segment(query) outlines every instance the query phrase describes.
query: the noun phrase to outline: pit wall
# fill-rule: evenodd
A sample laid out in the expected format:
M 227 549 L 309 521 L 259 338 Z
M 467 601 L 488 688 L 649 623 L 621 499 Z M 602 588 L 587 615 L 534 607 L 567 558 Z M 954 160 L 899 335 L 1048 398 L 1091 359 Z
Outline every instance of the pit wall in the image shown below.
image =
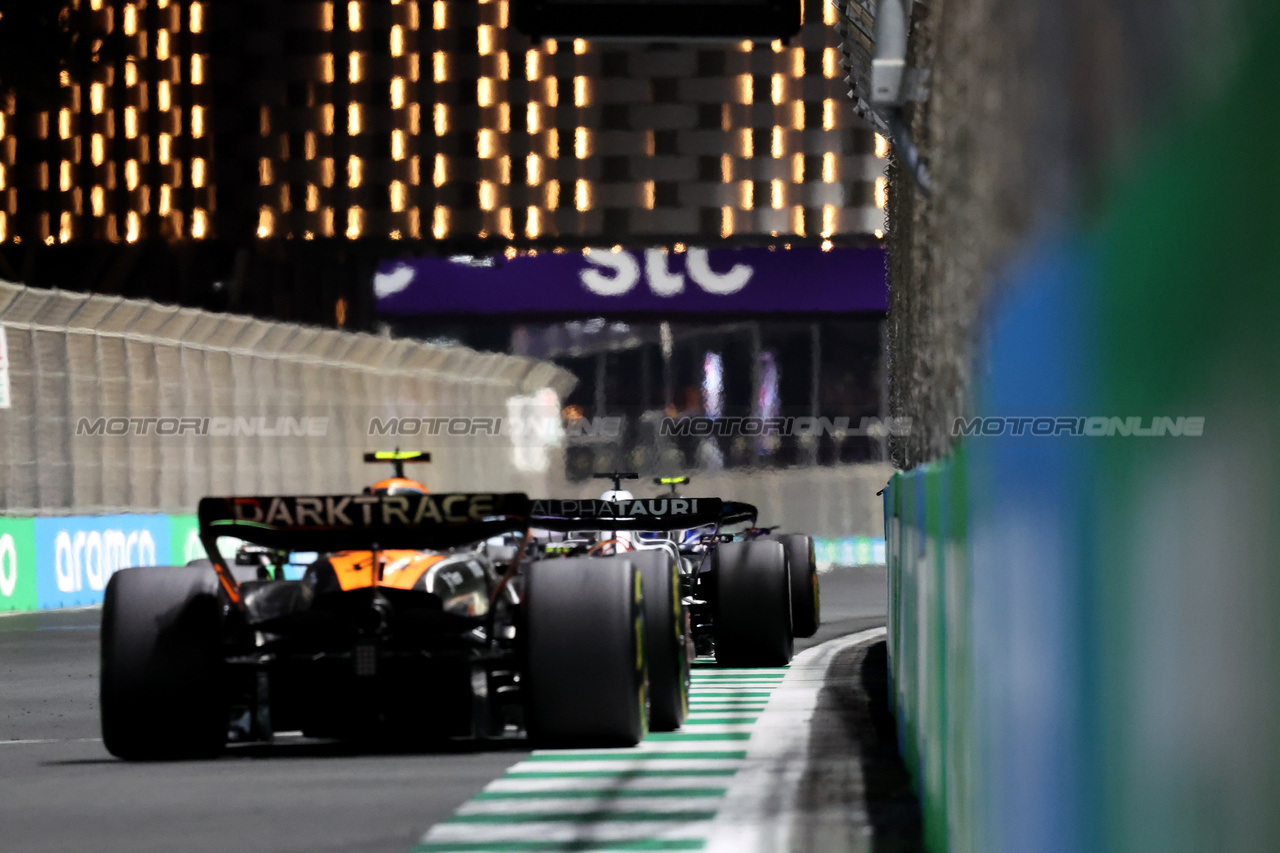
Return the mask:
M 139 514 L 68 516 L 31 518 L 0 516 L 0 613 L 101 604 L 107 580 L 115 570 L 139 565 L 181 565 L 205 554 L 198 540 L 198 527 L 195 515 Z
M 971 435 L 950 456 L 896 475 L 885 493 L 891 673 L 901 747 L 923 805 L 927 848 L 935 853 L 1274 851 L 1280 832 L 1280 607 L 1280 333 L 1280 157 L 1280 112 L 1274 105 L 1280 82 L 1280 11 L 1259 6 L 1250 35 L 1214 82 L 1218 95 L 1142 140 L 1130 168 L 1114 177 L 1098 210 L 1074 225 L 1038 234 L 996 288 L 976 365 L 975 412 L 985 416 L 1028 417 L 1205 417 L 1201 437 Z

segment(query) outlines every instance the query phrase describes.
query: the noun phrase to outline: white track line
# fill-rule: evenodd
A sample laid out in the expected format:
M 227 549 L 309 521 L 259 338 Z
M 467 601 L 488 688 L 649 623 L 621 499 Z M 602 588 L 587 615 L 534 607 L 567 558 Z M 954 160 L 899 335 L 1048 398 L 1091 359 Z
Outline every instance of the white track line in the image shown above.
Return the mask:
M 508 825 L 492 824 L 441 823 L 436 826 L 419 848 L 441 851 L 460 847 L 468 851 L 494 849 L 537 850 L 535 845 L 553 843 L 564 846 L 559 850 L 618 850 L 617 843 L 641 839 L 647 843 L 704 838 L 711 820 L 669 822 L 612 820 L 597 823 L 550 822 L 517 823 Z
M 561 778 L 532 778 L 509 775 L 498 779 L 488 785 L 482 795 L 572 790 L 577 792 L 600 791 L 608 795 L 625 794 L 636 791 L 665 791 L 712 790 L 723 791 L 729 785 L 732 776 L 721 774 L 707 774 L 666 777 L 640 776 L 632 778 L 616 776 Z
M 620 776 L 642 772 L 646 770 L 680 770 L 705 771 L 736 770 L 742 765 L 742 758 L 700 758 L 696 759 L 682 758 L 665 759 L 646 754 L 646 757 L 623 761 L 618 760 L 578 761 L 561 761 L 539 765 L 537 769 L 552 772 L 613 772 Z M 526 772 L 533 768 L 522 763 L 513 768 L 518 772 Z
M 806 853 L 869 849 L 865 808 L 855 795 L 861 790 L 861 772 L 855 755 L 833 755 L 830 784 L 824 784 L 826 796 L 821 804 L 801 802 L 800 787 L 814 751 L 820 751 L 826 732 L 842 725 L 827 712 L 819 712 L 818 701 L 833 660 L 846 649 L 885 636 L 884 627 L 832 640 L 800 654 L 757 722 L 747 746 L 747 759 L 733 780 L 713 822 L 708 840 L 707 853 L 788 853 L 802 825 L 809 840 Z
M 23 615 L 57 613 L 73 613 L 101 609 L 102 604 L 100 603 L 90 605 L 70 607 L 37 609 L 38 610 L 22 610 L 0 611 L 0 618 Z
M 601 791 L 599 796 L 587 798 L 567 798 L 554 797 L 544 789 L 538 799 L 472 799 L 455 811 L 455 817 L 473 815 L 529 814 L 580 814 L 604 811 L 623 814 L 636 811 L 663 813 L 698 811 L 715 811 L 723 794 L 700 796 L 674 795 L 666 797 L 652 796 L 637 798 L 618 796 L 612 791 Z
M 21 745 L 58 744 L 65 743 L 92 743 L 101 742 L 102 738 L 72 738 L 68 739 L 18 739 L 0 740 L 0 746 Z

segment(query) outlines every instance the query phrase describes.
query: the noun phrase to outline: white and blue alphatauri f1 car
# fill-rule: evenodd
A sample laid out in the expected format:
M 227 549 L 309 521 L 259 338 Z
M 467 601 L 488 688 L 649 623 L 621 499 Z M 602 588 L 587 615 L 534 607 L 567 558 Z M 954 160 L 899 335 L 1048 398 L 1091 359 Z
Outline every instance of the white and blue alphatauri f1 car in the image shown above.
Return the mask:
M 683 497 L 672 494 L 654 498 L 637 498 L 620 488 L 622 479 L 636 479 L 636 474 L 607 474 L 615 486 L 598 500 L 535 500 L 530 523 L 535 532 L 536 556 L 543 560 L 597 558 L 634 562 L 644 583 L 652 726 L 657 731 L 681 726 L 687 711 L 689 663 L 694 655 L 712 656 L 723 666 L 744 667 L 784 666 L 792 660 L 794 638 L 812 636 L 818 629 L 819 590 L 812 540 L 806 535 L 777 533 L 757 526 L 757 509 L 752 505 L 709 497 Z

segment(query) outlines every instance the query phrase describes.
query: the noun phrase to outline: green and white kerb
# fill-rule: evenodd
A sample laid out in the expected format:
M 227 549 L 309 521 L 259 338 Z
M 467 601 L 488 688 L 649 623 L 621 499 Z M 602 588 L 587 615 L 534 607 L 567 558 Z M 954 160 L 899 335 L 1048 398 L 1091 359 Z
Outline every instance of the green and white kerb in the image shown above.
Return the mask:
M 745 761 L 752 727 L 786 674 L 786 669 L 720 669 L 711 664 L 694 664 L 688 720 L 679 732 L 649 734 L 637 748 L 609 750 L 538 750 L 463 805 L 451 818 L 431 828 L 415 849 L 416 853 L 558 853 L 600 851 L 676 851 L 705 849 L 712 822 L 734 776 Z

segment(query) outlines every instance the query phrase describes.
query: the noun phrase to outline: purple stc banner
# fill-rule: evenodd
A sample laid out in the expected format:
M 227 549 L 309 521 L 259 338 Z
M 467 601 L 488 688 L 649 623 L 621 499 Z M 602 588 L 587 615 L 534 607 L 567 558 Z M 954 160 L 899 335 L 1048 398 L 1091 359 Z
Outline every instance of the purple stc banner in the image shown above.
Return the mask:
M 589 249 L 583 252 L 547 253 L 513 258 L 429 257 L 384 261 L 374 279 L 378 312 L 395 315 L 484 314 L 678 313 L 885 312 L 889 306 L 884 251 L 880 248 L 798 248 L 689 249 L 685 251 Z

